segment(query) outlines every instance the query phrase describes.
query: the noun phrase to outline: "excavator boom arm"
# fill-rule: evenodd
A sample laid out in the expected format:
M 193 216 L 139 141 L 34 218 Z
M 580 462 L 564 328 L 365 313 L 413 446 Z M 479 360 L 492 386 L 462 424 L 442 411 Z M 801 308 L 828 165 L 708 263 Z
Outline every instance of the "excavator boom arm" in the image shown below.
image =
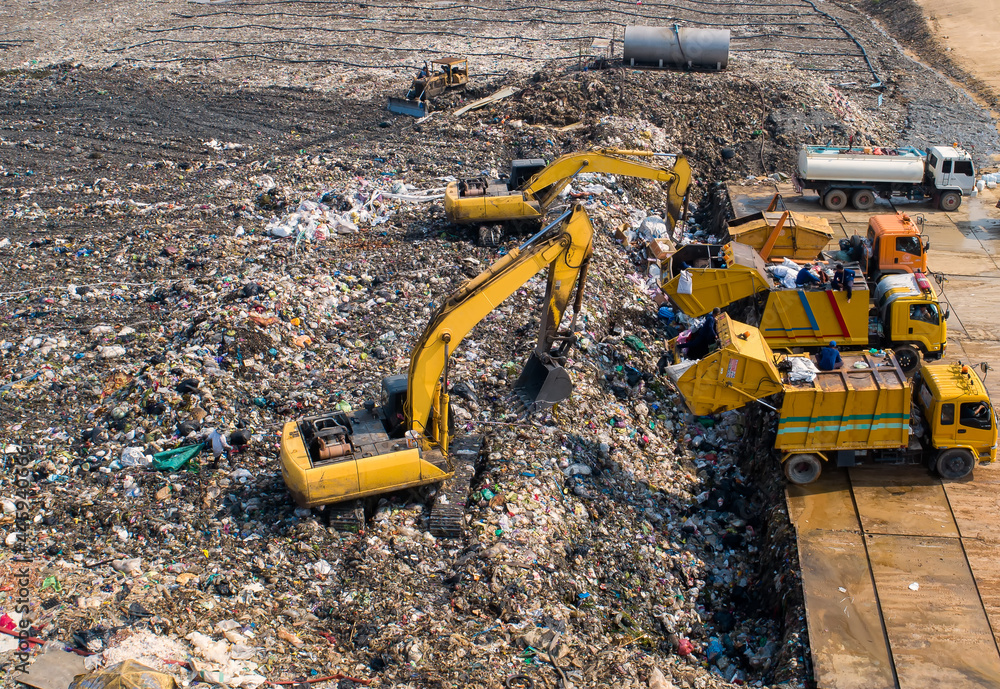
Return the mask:
M 575 207 L 516 249 L 507 254 L 478 276 L 470 280 L 449 297 L 437 310 L 411 352 L 405 413 L 407 426 L 441 443 L 442 431 L 434 421 L 440 412 L 437 408 L 440 392 L 440 378 L 446 364 L 446 355 L 453 354 L 470 330 L 519 288 L 543 269 L 550 268 L 542 328 L 536 351 L 550 348 L 555 332 L 593 250 L 593 227 L 583 207 Z
M 683 201 L 691 180 L 691 167 L 683 156 L 639 150 L 601 149 L 593 151 L 568 154 L 560 157 L 530 179 L 521 189 L 526 195 L 537 200 L 543 213 L 569 183 L 581 172 L 604 173 L 655 180 L 670 183 L 668 194 L 668 211 L 671 229 L 680 217 L 683 207 Z M 624 156 L 647 158 L 659 158 L 672 157 L 676 159 L 672 170 L 628 159 Z

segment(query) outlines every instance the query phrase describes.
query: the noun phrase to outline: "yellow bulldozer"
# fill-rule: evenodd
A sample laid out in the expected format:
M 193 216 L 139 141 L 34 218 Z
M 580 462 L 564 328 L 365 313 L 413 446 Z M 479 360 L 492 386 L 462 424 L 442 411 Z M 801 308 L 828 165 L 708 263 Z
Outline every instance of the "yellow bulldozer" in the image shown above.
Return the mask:
M 676 154 L 606 148 L 563 155 L 547 165 L 542 159 L 517 159 L 512 162 L 509 176 L 505 179 L 482 177 L 451 182 L 446 187 L 444 201 L 448 221 L 458 224 L 477 224 L 481 226 L 480 239 L 492 224 L 507 223 L 517 229 L 537 227 L 561 192 L 581 173 L 603 173 L 654 180 L 667 183 L 666 211 L 668 228 L 672 230 L 681 215 L 691 179 L 691 168 L 685 157 Z M 674 160 L 670 168 L 638 161 L 630 158 Z
M 426 62 L 414 79 L 404 99 L 389 97 L 388 109 L 393 112 L 419 117 L 424 117 L 430 113 L 429 100 L 443 94 L 447 89 L 466 86 L 469 76 L 467 59 L 458 57 L 446 57 L 431 61 L 429 66 Z
M 448 361 L 470 330 L 536 274 L 548 268 L 548 279 L 537 343 L 514 386 L 514 393 L 526 412 L 541 410 L 568 398 L 573 386 L 562 364 L 575 337 L 576 314 L 580 312 L 589 263 L 593 249 L 593 226 L 582 207 L 574 207 L 446 298 L 411 351 L 408 373 L 384 378 L 380 403 L 368 402 L 362 410 L 325 413 L 285 423 L 282 434 L 280 462 L 284 480 L 296 503 L 305 508 L 331 504 L 331 523 L 348 528 L 358 524 L 363 515 L 363 499 L 391 492 L 448 482 L 432 505 L 430 529 L 434 535 L 452 537 L 461 534 L 465 503 L 482 442 L 482 436 L 453 437 L 449 422 Z M 566 330 L 558 329 L 575 289 L 572 321 Z

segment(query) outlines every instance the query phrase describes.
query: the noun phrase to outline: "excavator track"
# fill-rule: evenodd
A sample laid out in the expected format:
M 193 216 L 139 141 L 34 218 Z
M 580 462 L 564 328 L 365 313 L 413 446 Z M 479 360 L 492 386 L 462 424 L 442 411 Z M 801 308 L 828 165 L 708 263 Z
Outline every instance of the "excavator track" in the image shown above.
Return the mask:
M 431 508 L 429 531 L 432 535 L 439 538 L 460 538 L 463 533 L 465 509 L 471 483 L 476 471 L 476 465 L 483 447 L 483 435 L 469 435 L 457 438 L 452 441 L 449 452 L 455 467 L 455 475 L 443 484 Z
M 364 502 L 360 499 L 328 505 L 325 510 L 327 514 L 329 526 L 341 532 L 357 533 L 364 529 L 365 523 Z

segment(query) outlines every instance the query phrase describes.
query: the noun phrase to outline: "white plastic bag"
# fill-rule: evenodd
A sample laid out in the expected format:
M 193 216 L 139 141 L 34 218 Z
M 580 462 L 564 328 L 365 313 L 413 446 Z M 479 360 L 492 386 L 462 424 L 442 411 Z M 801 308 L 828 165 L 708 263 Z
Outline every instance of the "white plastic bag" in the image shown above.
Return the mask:
M 682 294 L 689 295 L 693 293 L 693 280 L 692 276 L 688 270 L 682 270 L 679 278 L 678 291 L 677 289 L 678 294 Z
M 791 365 L 791 369 L 789 373 L 789 378 L 790 382 L 813 382 L 819 373 L 818 369 L 809 357 L 805 356 L 796 356 L 787 358 Z
M 152 461 L 147 459 L 143 447 L 136 446 L 134 447 L 127 447 L 122 450 L 119 462 L 122 467 L 133 467 L 138 466 L 140 467 L 149 465 Z

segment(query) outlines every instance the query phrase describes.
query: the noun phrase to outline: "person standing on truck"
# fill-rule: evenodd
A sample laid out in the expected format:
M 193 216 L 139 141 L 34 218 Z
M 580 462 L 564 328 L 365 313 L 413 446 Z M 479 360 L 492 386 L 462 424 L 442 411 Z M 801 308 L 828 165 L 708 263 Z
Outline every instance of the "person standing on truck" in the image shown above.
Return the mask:
M 854 270 L 844 267 L 842 263 L 837 263 L 832 282 L 832 286 L 834 290 L 845 289 L 847 296 L 847 302 L 850 304 L 853 293 L 853 288 L 856 275 Z
M 831 341 L 828 346 L 821 349 L 817 358 L 817 368 L 822 371 L 830 371 L 843 368 L 843 361 L 838 349 L 836 341 Z

